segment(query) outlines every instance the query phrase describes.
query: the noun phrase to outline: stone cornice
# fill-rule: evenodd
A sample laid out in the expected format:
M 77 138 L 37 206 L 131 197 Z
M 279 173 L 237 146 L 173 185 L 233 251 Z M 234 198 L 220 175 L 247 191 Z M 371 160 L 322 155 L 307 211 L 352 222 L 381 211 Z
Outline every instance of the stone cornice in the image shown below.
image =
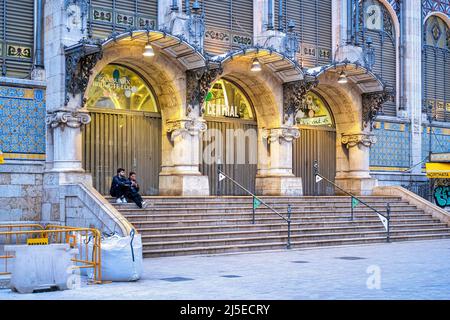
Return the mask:
M 201 118 L 196 119 L 190 118 L 184 118 L 186 119 L 168 120 L 166 122 L 166 132 L 171 134 L 171 138 L 172 140 L 176 137 L 180 135 L 184 137 L 188 134 L 192 136 L 198 135 L 199 132 L 204 132 L 207 128 L 206 121 Z
M 52 112 L 48 112 L 46 116 L 46 124 L 52 128 L 56 128 L 60 126 L 63 130 L 65 127 L 74 128 L 80 128 L 85 125 L 91 122 L 91 118 L 88 112 L 83 110 L 74 111 L 66 110 L 57 110 Z
M 291 142 L 295 139 L 299 138 L 300 136 L 300 132 L 298 128 L 294 127 L 280 127 L 282 128 L 278 128 L 264 129 L 262 132 L 262 136 L 263 138 L 268 140 L 268 144 L 274 142 L 278 140 L 280 143 L 285 142 Z
M 373 135 L 365 133 L 360 133 L 358 134 L 342 134 L 341 141 L 341 143 L 345 145 L 347 149 L 360 145 L 371 148 L 370 147 L 377 142 L 376 137 Z

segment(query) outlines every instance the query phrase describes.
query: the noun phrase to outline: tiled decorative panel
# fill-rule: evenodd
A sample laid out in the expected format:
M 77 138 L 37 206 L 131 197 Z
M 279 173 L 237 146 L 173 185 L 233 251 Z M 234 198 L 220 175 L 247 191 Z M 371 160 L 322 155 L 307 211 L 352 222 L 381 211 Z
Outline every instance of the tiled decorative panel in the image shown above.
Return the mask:
M 432 145 L 431 151 L 436 153 L 445 152 L 450 152 L 450 128 L 443 128 L 433 127 L 431 138 L 431 147 Z M 430 139 L 429 132 L 430 131 L 429 127 L 422 127 L 422 159 L 428 156 L 429 150 Z
M 34 89 L 10 87 L 0 86 L 0 151 L 2 151 L 5 159 L 45 159 L 45 115 L 46 111 L 45 102 L 45 91 L 41 89 Z
M 384 122 L 376 122 L 373 132 L 377 139 L 377 143 L 372 146 L 370 153 L 370 165 L 372 170 L 398 171 L 410 166 L 410 139 L 409 124 L 404 124 Z
M 450 15 L 450 0 L 422 0 L 422 13 L 423 17 L 425 17 L 431 12 L 441 12 Z

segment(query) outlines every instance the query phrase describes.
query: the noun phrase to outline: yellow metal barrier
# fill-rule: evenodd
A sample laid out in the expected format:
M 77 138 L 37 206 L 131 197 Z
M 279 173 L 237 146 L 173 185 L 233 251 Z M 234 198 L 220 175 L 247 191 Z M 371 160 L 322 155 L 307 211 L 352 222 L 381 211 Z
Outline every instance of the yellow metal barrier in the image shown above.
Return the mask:
M 82 228 L 66 226 L 52 225 L 43 226 L 38 224 L 16 225 L 0 225 L 0 245 L 14 244 L 23 244 L 27 243 L 36 245 L 36 241 L 49 244 L 60 243 L 68 243 L 71 247 L 79 249 L 79 254 L 72 259 L 76 264 L 74 267 L 79 269 L 86 268 L 93 268 L 93 283 L 101 283 L 101 235 L 99 230 L 92 228 Z M 0 275 L 9 274 L 7 260 L 15 257 L 6 252 L 0 256 L 0 262 L 4 260 L 4 271 L 0 271 Z M 91 245 L 88 244 L 92 241 Z

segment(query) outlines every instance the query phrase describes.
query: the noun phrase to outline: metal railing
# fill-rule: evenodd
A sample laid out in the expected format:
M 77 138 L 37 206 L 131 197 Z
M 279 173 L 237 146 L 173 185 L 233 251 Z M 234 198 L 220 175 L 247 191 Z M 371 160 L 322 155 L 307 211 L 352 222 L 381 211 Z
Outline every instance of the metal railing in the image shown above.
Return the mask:
M 391 210 L 389 202 L 386 203 L 386 212 L 385 214 L 374 208 L 373 207 L 354 195 L 340 187 L 332 181 L 328 179 L 319 173 L 318 162 L 314 160 L 313 169 L 313 174 L 314 178 L 319 177 L 323 180 L 331 184 L 342 192 L 350 197 L 351 221 L 354 221 L 354 209 L 355 205 L 360 203 L 379 215 L 381 221 L 383 216 L 386 221 L 386 226 L 382 220 L 382 223 L 386 230 L 386 240 L 389 244 L 390 240 L 390 212 Z M 316 181 L 316 183 L 320 181 Z
M 45 239 L 48 244 L 57 243 L 68 243 L 73 248 L 78 248 L 79 252 L 72 260 L 75 264 L 72 268 L 77 269 L 92 268 L 93 271 L 92 282 L 97 284 L 102 283 L 101 266 L 101 235 L 99 230 L 91 228 L 80 228 L 67 226 L 51 225 L 44 226 L 37 224 L 13 224 L 11 225 L 0 225 L 0 246 L 11 244 L 26 244 L 31 239 Z M 0 275 L 9 275 L 8 264 L 8 260 L 15 256 L 5 251 L 0 257 L 0 262 L 4 261 L 3 270 L 0 270 Z
M 217 186 L 218 194 L 221 194 L 220 182 L 225 178 L 229 179 L 233 183 L 241 189 L 252 197 L 252 224 L 255 224 L 255 218 L 257 206 L 256 207 L 257 199 L 258 203 L 263 205 L 274 213 L 286 222 L 288 227 L 287 234 L 287 243 L 286 248 L 291 250 L 291 219 L 292 209 L 290 204 L 288 204 L 287 213 L 287 218 L 281 214 L 271 206 L 264 201 L 239 183 L 224 172 L 221 167 L 221 164 L 218 165 L 218 179 Z

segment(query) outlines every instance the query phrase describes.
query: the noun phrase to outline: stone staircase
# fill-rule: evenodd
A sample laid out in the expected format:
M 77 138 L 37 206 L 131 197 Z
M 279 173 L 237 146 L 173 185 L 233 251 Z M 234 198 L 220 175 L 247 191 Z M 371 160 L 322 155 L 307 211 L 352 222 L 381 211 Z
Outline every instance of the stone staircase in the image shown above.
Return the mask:
M 287 223 L 262 205 L 256 211 L 256 222 L 252 225 L 252 198 L 246 197 L 144 197 L 148 204 L 147 209 L 140 209 L 134 204 L 113 204 L 117 209 L 129 220 L 142 235 L 144 257 L 154 257 L 199 254 L 209 254 L 279 249 L 286 248 L 287 238 Z M 288 203 L 292 205 L 291 243 L 294 248 L 386 242 L 386 232 L 376 213 L 360 204 L 354 210 L 354 221 L 350 221 L 350 197 L 262 197 L 264 201 L 271 205 L 280 213 L 286 216 Z M 450 227 L 397 197 L 366 196 L 360 198 L 384 214 L 387 201 L 391 206 L 391 241 L 418 240 L 450 238 Z

